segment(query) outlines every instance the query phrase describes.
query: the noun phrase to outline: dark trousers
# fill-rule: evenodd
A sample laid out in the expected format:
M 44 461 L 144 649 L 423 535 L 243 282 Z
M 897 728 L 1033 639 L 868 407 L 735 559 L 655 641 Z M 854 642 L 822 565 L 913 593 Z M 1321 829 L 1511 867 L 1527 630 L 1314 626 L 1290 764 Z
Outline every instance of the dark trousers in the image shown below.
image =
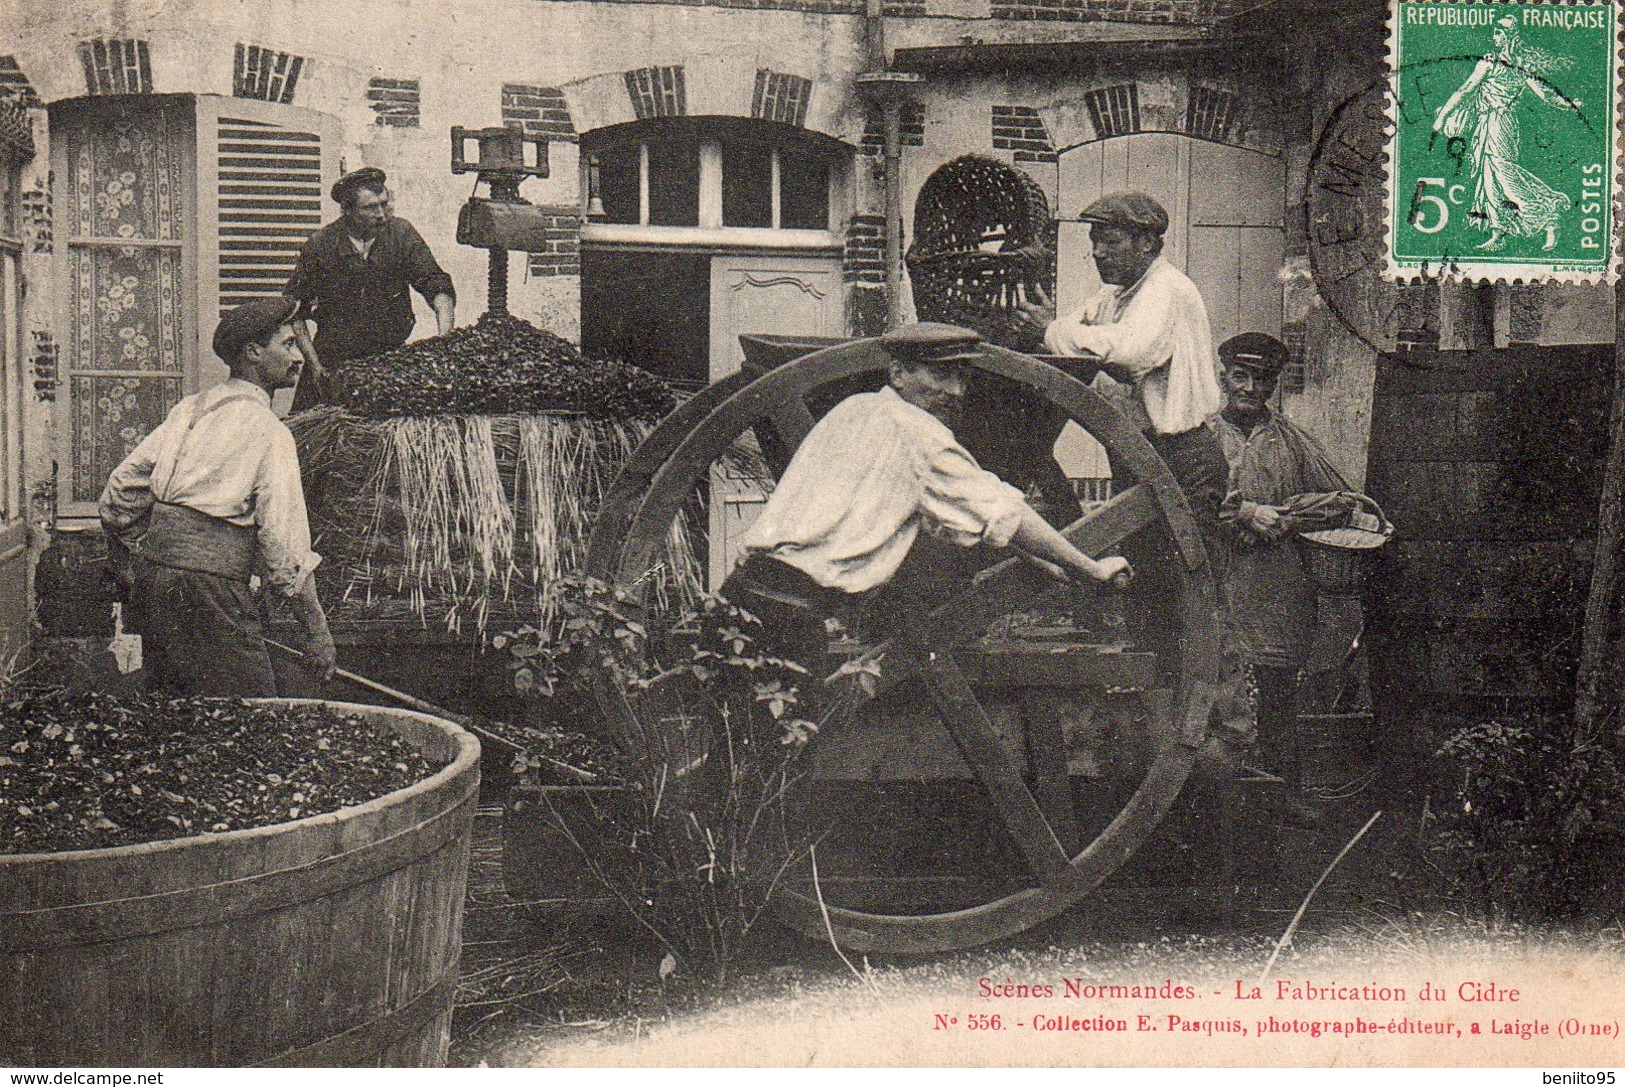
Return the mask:
M 1302 785 L 1302 770 L 1297 731 L 1296 702 L 1298 669 L 1255 665 L 1253 670 L 1257 686 L 1257 745 L 1262 768 L 1276 774 L 1293 786 Z
M 1146 436 L 1155 450 L 1167 465 L 1183 492 L 1211 557 L 1219 543 L 1219 512 L 1227 490 L 1229 470 L 1220 438 L 1207 426 L 1176 434 L 1159 434 L 1147 431 Z
M 246 583 L 217 575 L 171 568 L 138 557 L 135 561 L 131 605 L 135 627 L 143 637 L 143 663 L 148 691 L 168 696 L 271 697 L 278 693 L 254 600 Z
M 1168 435 L 1145 432 L 1149 442 L 1170 470 L 1186 499 L 1208 557 L 1210 573 L 1215 575 L 1214 558 L 1220 554 L 1219 513 L 1228 485 L 1228 468 L 1220 438 L 1204 425 L 1188 432 Z M 1131 640 L 1171 661 L 1177 651 L 1181 617 L 1172 613 L 1168 602 L 1177 598 L 1176 558 L 1170 541 L 1141 535 L 1126 542 L 1122 553 L 1133 564 L 1136 574 L 1131 594 L 1137 606 L 1125 609 Z M 1121 465 L 1113 461 L 1114 488 L 1121 492 L 1137 480 Z
M 818 670 L 824 659 L 829 638 L 825 620 L 844 611 L 846 594 L 819 585 L 799 569 L 758 552 L 748 555 L 725 580 L 720 595 L 760 620 L 761 628 L 753 634 L 767 653 L 808 667 L 813 679 L 823 679 Z

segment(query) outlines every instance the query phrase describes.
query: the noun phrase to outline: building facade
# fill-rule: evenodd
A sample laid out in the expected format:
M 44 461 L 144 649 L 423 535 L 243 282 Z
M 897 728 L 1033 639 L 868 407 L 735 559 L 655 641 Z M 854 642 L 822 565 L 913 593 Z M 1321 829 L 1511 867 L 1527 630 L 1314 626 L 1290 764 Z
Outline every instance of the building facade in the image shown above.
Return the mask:
M 866 89 L 882 71 L 895 77 L 899 106 L 899 208 L 905 247 L 916 196 L 934 170 L 965 153 L 991 156 L 1032 177 L 1059 219 L 1059 303 L 1069 306 L 1096 284 L 1078 211 L 1102 191 L 1133 187 L 1158 195 L 1173 217 L 1166 255 L 1201 287 L 1219 339 L 1242 330 L 1279 333 L 1296 360 L 1282 386 L 1287 410 L 1321 436 L 1353 479 L 1363 480 L 1381 352 L 1613 339 L 1608 292 L 1497 288 L 1442 293 L 1382 284 L 1372 267 L 1331 277 L 1316 264 L 1350 222 L 1380 222 L 1380 192 L 1334 179 L 1370 169 L 1382 121 L 1346 108 L 1384 80 L 1384 4 L 1332 0 L 30 0 L 0 10 L 0 309 L 5 370 L 0 579 L 61 533 L 87 529 L 109 471 L 178 397 L 224 378 L 207 345 L 220 309 L 281 289 L 303 238 L 337 213 L 326 188 L 343 171 L 373 164 L 387 170 L 398 214 L 414 222 L 457 283 L 459 324 L 484 312 L 487 253 L 455 243 L 456 212 L 471 190 L 469 176 L 450 173 L 449 129 L 505 125 L 548 141 L 549 176 L 523 184 L 547 218 L 547 252 L 510 255 L 509 310 L 591 349 L 615 351 L 635 363 L 699 384 L 738 367 L 740 333 L 871 335 L 885 326 L 888 251 L 883 114 Z M 1071 440 L 1066 466 L 1076 477 L 1105 474 L 1103 459 L 1085 440 Z M 1334 174 L 1329 206 L 1326 158 L 1352 152 L 1368 158 Z M 434 328 L 420 299 L 418 335 Z

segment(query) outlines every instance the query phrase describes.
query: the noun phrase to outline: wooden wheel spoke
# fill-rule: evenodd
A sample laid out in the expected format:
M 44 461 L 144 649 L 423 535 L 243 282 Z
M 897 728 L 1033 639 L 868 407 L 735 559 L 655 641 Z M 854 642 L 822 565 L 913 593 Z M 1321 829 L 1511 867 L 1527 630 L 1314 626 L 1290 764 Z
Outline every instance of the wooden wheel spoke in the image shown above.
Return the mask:
M 1022 606 L 1026 599 L 1046 593 L 1051 583 L 1049 576 L 1021 558 L 1000 561 L 977 574 L 974 585 L 932 611 L 922 624 L 922 642 L 945 647 L 982 632 L 998 617 Z M 1137 484 L 1067 527 L 1062 533 L 1085 553 L 1095 557 L 1109 552 L 1134 534 L 1159 521 L 1160 513 L 1154 492 L 1146 484 Z M 906 669 L 894 675 L 883 667 L 877 692 L 887 690 L 912 670 Z M 893 646 L 884 643 L 871 652 L 884 657 Z
M 1042 885 L 1067 868 L 1071 857 L 1024 781 L 1020 768 L 1000 738 L 952 656 L 942 651 L 921 650 L 922 663 L 931 696 L 961 754 L 986 789 L 988 797 L 1035 879 Z
M 1065 731 L 1060 720 L 1052 716 L 1024 714 L 1027 759 L 1032 771 L 1033 789 L 1035 799 L 1067 855 L 1075 855 L 1087 844 L 1073 804 Z
M 972 625 L 983 626 L 1002 613 L 1011 610 L 1011 603 L 1049 587 L 1051 576 L 1034 563 L 1018 556 L 1000 561 L 979 572 L 965 596 L 936 609 L 929 619 L 935 630 L 948 624 L 962 633 Z M 1082 552 L 1096 559 L 1121 552 L 1122 545 L 1136 534 L 1164 520 L 1155 490 L 1148 484 L 1135 484 L 1064 528 L 1061 533 Z
M 977 574 L 973 587 L 962 596 L 934 610 L 928 620 L 934 639 L 983 628 L 999 615 L 1012 610 L 1012 601 L 1034 592 L 1048 589 L 1050 576 L 1019 557 L 1000 561 Z M 1131 487 L 1062 530 L 1064 535 L 1084 553 L 1096 558 L 1114 551 L 1129 537 L 1158 521 L 1160 512 L 1153 490 L 1144 484 Z
M 1130 537 L 1161 520 L 1161 512 L 1154 491 L 1147 484 L 1135 484 L 1067 528 L 1064 533 L 1072 543 L 1087 554 L 1095 556 L 1117 550 Z

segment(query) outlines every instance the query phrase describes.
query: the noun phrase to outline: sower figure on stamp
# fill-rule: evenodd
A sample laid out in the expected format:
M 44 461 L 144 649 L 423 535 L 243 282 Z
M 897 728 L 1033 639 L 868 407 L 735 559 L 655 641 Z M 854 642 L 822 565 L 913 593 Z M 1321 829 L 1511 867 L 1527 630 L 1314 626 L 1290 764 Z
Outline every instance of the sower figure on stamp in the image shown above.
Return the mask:
M 1209 424 L 1222 443 L 1230 467 L 1229 490 L 1220 512 L 1225 546 L 1215 554 L 1226 601 L 1230 646 L 1235 662 L 1251 668 L 1257 684 L 1257 744 L 1263 768 L 1280 776 L 1296 791 L 1303 782 L 1295 713 L 1298 681 L 1317 628 L 1319 592 L 1307 569 L 1298 535 L 1346 520 L 1361 499 L 1311 434 L 1267 406 L 1290 353 L 1278 339 L 1263 333 L 1244 333 L 1219 345 L 1227 403 Z M 1316 823 L 1319 814 L 1294 793 L 1285 800 L 1284 813 L 1298 823 Z
M 723 585 L 723 595 L 763 620 L 763 638 L 777 654 L 803 662 L 816 661 L 828 642 L 826 619 L 878 615 L 889 630 L 900 630 L 910 621 L 908 601 L 883 596 L 923 533 L 963 548 L 1014 546 L 1083 579 L 1123 584 L 1131 572 L 1123 557 L 1093 559 L 1079 551 L 1025 502 L 1021 492 L 980 467 L 956 440 L 949 426 L 966 391 L 962 364 L 975 356 L 976 332 L 952 326 L 924 323 L 889 332 L 880 340 L 892 358 L 886 388 L 847 397 L 812 428 L 745 538 L 746 556 Z
M 1493 251 L 1504 249 L 1509 236 L 1528 237 L 1544 233 L 1543 251 L 1556 249 L 1562 214 L 1572 206 L 1571 196 L 1556 190 L 1523 165 L 1518 105 L 1526 90 L 1553 108 L 1578 109 L 1583 103 L 1566 99 L 1545 80 L 1544 73 L 1572 67 L 1573 61 L 1523 43 L 1515 17 L 1502 17 L 1492 35 L 1495 49 L 1478 61 L 1468 78 L 1438 110 L 1431 130 L 1452 140 L 1463 139 L 1473 177 L 1473 197 L 1470 217 L 1475 227 L 1490 234 L 1477 248 Z
M 280 298 L 254 301 L 224 314 L 212 340 L 215 352 L 230 366 L 231 378 L 203 392 L 184 398 L 112 473 L 100 499 L 100 517 L 120 563 L 120 578 L 129 590 L 134 629 L 141 633 L 148 687 L 167 694 L 254 697 L 278 694 L 250 584 L 252 577 L 289 600 L 306 636 L 307 654 L 324 680 L 331 677 L 337 656 L 312 575 L 321 558 L 313 552 L 294 438 L 270 408 L 271 393 L 295 384 L 303 364 L 296 333 L 298 302 Z
M 330 396 L 325 384 L 329 365 L 391 350 L 405 343 L 415 323 L 409 291 L 416 290 L 434 309 L 438 335 L 449 333 L 455 324 L 455 288 L 414 226 L 393 215 L 384 170 L 368 166 L 345 175 L 332 186 L 331 196 L 343 208 L 341 218 L 322 228 L 306 242 L 283 294 L 304 303 L 306 316 L 317 322 L 314 342 L 303 319 L 295 327 L 309 368 L 296 391 L 295 412 L 323 403 Z

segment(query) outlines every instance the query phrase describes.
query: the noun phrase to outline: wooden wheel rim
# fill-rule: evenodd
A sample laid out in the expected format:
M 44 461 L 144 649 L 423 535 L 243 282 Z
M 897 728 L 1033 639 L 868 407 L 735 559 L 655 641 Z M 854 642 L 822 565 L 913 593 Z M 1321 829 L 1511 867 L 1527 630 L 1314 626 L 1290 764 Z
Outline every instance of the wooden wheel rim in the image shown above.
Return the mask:
M 1176 481 L 1142 434 L 1088 386 L 1026 355 L 984 344 L 976 368 L 1034 388 L 1102 444 L 1134 477 L 1154 505 L 1156 523 L 1166 525 L 1177 559 L 1181 630 L 1176 685 L 1167 723 L 1177 738 L 1156 755 L 1135 792 L 1093 841 L 1040 883 L 967 909 L 917 915 L 874 914 L 823 903 L 795 889 L 782 887 L 776 896 L 778 915 L 786 924 L 814 938 L 827 938 L 826 921 L 840 943 L 855 950 L 918 953 L 967 948 L 1010 936 L 1052 917 L 1084 898 L 1141 846 L 1176 799 L 1201 748 L 1214 692 L 1218 639 L 1208 565 L 1197 527 Z M 588 573 L 610 583 L 632 584 L 656 564 L 666 533 L 695 483 L 741 434 L 765 423 L 792 450 L 815 423 L 805 397 L 833 383 L 885 370 L 890 359 L 875 340 L 858 340 L 817 351 L 752 380 L 736 374 L 698 395 L 661 424 L 627 462 L 590 540 Z

